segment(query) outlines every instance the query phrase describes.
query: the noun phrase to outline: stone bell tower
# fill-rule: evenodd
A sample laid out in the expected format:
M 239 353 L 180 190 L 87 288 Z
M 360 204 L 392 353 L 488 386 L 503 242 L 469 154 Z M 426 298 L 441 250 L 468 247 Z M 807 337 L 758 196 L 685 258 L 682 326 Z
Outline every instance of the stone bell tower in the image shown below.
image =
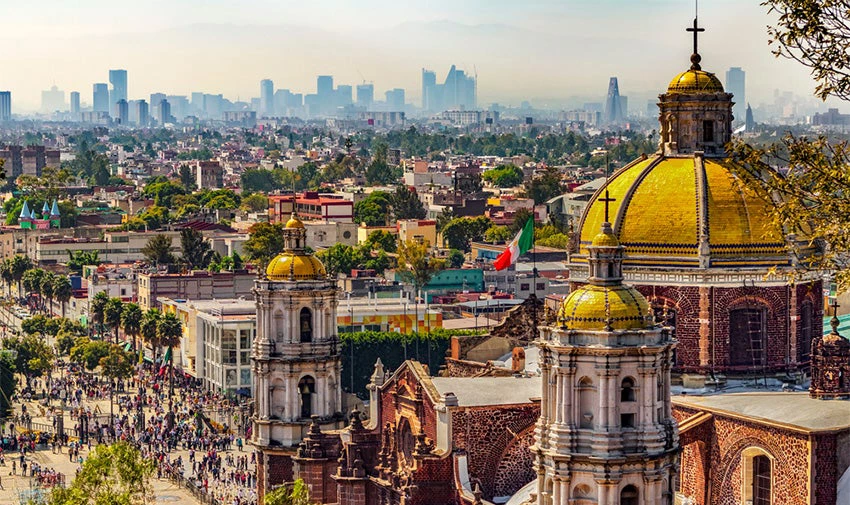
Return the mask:
M 593 504 L 598 505 L 672 505 L 677 455 L 679 448 L 675 422 L 672 417 L 670 395 L 670 373 L 675 343 L 667 329 L 655 324 L 652 311 L 646 299 L 634 288 L 623 284 L 622 265 L 623 249 L 606 221 L 588 249 L 589 283 L 572 292 L 563 303 L 554 326 L 542 328 L 538 342 L 542 375 L 541 413 L 536 430 L 536 444 L 532 447 L 538 479 L 535 505 Z
M 257 304 L 257 335 L 252 352 L 255 405 L 251 442 L 258 450 L 258 494 L 261 502 L 266 491 L 293 479 L 291 458 L 313 422 L 325 429 L 334 429 L 344 425 L 340 384 L 340 360 L 337 331 L 337 290 L 335 281 L 328 277 L 322 263 L 305 250 L 306 231 L 302 222 L 294 216 L 286 223 L 284 232 L 285 250 L 268 264 L 265 277 L 256 281 L 254 290 Z

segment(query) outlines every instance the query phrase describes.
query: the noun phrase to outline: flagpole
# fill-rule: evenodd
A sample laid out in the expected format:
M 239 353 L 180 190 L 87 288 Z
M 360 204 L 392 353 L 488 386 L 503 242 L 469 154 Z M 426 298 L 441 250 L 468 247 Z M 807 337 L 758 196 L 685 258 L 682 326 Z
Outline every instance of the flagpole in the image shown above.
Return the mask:
M 533 339 L 536 339 L 538 334 L 538 325 L 537 302 L 537 296 L 536 289 L 537 284 L 536 251 L 535 253 L 536 241 L 534 236 L 535 218 L 535 210 L 533 205 L 531 219 L 532 223 L 532 242 L 530 251 L 532 255 L 533 265 L 532 275 L 533 289 L 533 298 L 534 296 L 533 305 Z

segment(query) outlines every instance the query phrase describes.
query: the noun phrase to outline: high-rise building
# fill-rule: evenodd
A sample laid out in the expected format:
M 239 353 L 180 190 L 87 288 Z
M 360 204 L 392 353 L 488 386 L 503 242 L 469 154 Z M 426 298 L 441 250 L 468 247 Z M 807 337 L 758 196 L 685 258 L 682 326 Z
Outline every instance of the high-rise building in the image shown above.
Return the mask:
M 93 86 L 93 112 L 104 112 L 108 114 L 110 110 L 110 105 L 109 89 L 107 83 L 95 83 Z
M 606 124 L 616 123 L 622 121 L 624 116 L 623 116 L 619 92 L 618 81 L 618 77 L 610 77 L 608 90 L 604 114 L 604 120 Z
M 191 106 L 193 113 L 202 116 L 205 114 L 204 93 L 200 92 L 191 92 Z
M 0 121 L 7 121 L 11 119 L 11 91 L 0 91 Z
M 356 86 L 356 105 L 367 108 L 371 108 L 374 101 L 374 85 L 370 83 L 368 84 L 364 83 Z
M 621 113 L 623 117 L 623 119 L 625 119 L 629 117 L 628 98 L 627 96 L 622 96 L 621 94 L 620 99 L 620 105 Z
M 265 79 L 260 81 L 260 107 L 258 112 L 262 116 L 272 116 L 275 114 L 274 101 L 274 82 L 270 79 Z
M 317 77 L 317 94 L 320 96 L 330 96 L 333 92 L 333 77 L 326 75 L 321 75 Z
M 55 85 L 49 90 L 42 91 L 42 111 L 48 113 L 65 110 L 65 94 L 63 90 L 59 90 Z
M 109 81 L 112 85 L 112 89 L 110 91 L 110 105 L 118 103 L 121 99 L 127 101 L 128 97 L 128 84 L 127 71 L 122 69 L 117 69 L 113 70 L 109 70 Z
M 169 102 L 166 100 L 161 100 L 158 104 L 156 109 L 158 113 L 157 119 L 161 125 L 173 122 L 173 119 L 171 115 L 171 108 Z
M 747 105 L 745 123 L 745 131 L 750 132 L 755 131 L 755 125 L 753 113 L 752 109 L 748 103 Z
M 405 103 L 405 90 L 401 88 L 394 88 L 396 89 L 389 90 L 385 92 L 386 101 L 386 105 L 389 110 L 396 111 L 403 111 Z
M 136 103 L 136 119 L 138 126 L 143 127 L 148 126 L 150 122 L 149 111 L 149 106 L 147 102 L 143 100 L 137 100 Z
M 733 110 L 734 122 L 741 122 L 745 120 L 746 103 L 746 73 L 739 67 L 731 67 L 726 73 L 726 91 L 732 94 L 734 103 Z
M 188 114 L 189 108 L 189 102 L 188 97 L 180 95 L 168 95 L 166 98 L 169 103 L 171 110 L 171 115 L 177 120 L 181 120 Z
M 127 125 L 129 121 L 129 105 L 127 101 L 122 98 L 115 103 L 114 108 L 115 116 L 114 116 L 121 125 Z
M 80 111 L 80 93 L 76 91 L 72 91 L 70 94 L 70 111 L 73 116 L 79 115 Z
M 157 108 L 160 102 L 167 99 L 166 94 L 156 92 L 158 93 L 151 93 L 149 101 L 151 107 Z
M 336 106 L 345 106 L 353 104 L 352 93 L 352 86 L 348 85 L 339 85 L 335 91 L 336 101 Z
M 324 76 L 317 76 L 317 90 L 315 102 L 311 108 L 311 114 L 326 114 L 334 107 L 335 101 L 333 83 L 333 76 L 324 75 Z
M 477 78 L 469 76 L 462 70 L 458 70 L 455 65 L 452 65 L 443 84 L 437 84 L 435 72 L 423 69 L 422 76 L 423 109 L 426 113 L 452 109 L 457 110 L 471 110 L 477 108 Z

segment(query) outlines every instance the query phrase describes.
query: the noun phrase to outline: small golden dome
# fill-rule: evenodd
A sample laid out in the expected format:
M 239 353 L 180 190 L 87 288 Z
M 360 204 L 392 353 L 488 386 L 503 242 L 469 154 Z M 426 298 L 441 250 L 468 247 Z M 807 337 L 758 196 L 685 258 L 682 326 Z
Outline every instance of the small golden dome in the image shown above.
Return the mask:
M 611 231 L 610 226 L 607 229 L 608 232 L 602 232 L 596 235 L 593 239 L 591 245 L 601 247 L 619 247 L 620 243 Z
M 724 92 L 723 86 L 718 78 L 714 74 L 700 70 L 695 70 L 691 69 L 681 73 L 674 78 L 668 87 L 667 93 L 689 94 L 696 93 L 720 93 Z
M 317 280 L 323 278 L 327 275 L 326 271 L 321 261 L 311 255 L 291 251 L 287 251 L 280 254 L 271 261 L 266 270 L 266 275 L 269 280 Z
M 565 329 L 574 330 L 606 331 L 611 330 L 633 330 L 648 329 L 654 327 L 653 314 L 648 301 L 634 288 L 623 285 L 607 286 L 585 285 L 572 292 L 563 303 L 559 311 L 558 318 Z
M 293 214 L 291 218 L 285 223 L 285 228 L 290 229 L 304 229 L 305 227 L 302 221 Z

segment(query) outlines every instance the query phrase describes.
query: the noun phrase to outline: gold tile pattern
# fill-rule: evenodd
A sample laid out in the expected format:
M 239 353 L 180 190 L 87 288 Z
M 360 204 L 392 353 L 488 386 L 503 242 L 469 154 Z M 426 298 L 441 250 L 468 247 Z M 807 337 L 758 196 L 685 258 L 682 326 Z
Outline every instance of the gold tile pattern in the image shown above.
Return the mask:
M 322 278 L 327 275 L 324 267 L 320 260 L 311 255 L 305 254 L 299 254 L 292 252 L 284 252 L 275 257 L 269 264 L 266 270 L 266 275 L 269 280 L 313 280 Z
M 585 285 L 572 292 L 562 305 L 558 315 L 559 324 L 566 329 L 599 331 L 614 330 L 629 330 L 644 329 L 652 327 L 654 323 L 651 309 L 645 298 L 634 288 L 622 285 L 608 286 Z
M 700 70 L 688 70 L 676 76 L 671 82 L 668 87 L 668 93 L 688 94 L 697 93 L 722 93 L 724 90 L 720 81 L 714 74 Z

